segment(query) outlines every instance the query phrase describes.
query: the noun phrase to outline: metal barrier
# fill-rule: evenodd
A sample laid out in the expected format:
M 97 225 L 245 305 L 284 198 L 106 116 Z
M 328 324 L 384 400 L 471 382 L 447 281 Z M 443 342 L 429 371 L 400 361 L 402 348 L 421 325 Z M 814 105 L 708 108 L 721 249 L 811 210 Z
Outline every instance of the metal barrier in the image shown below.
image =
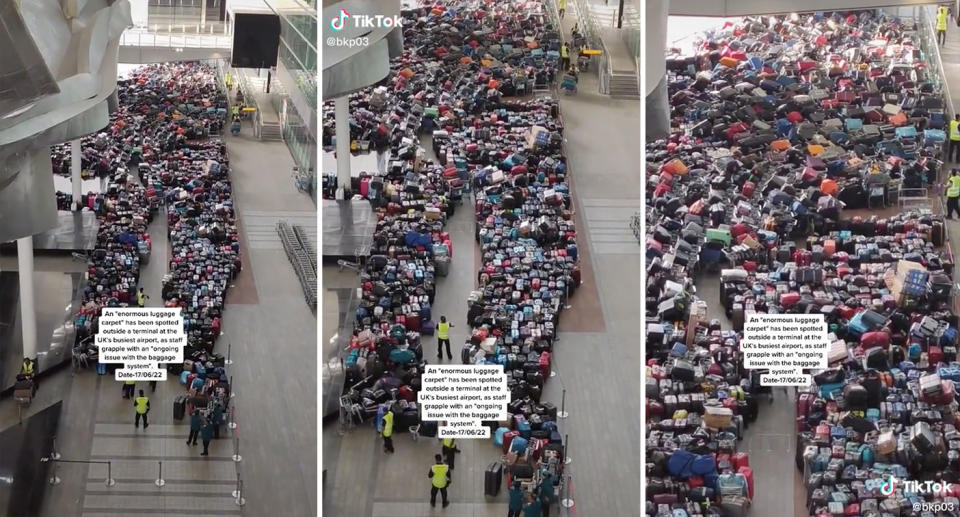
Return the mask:
M 54 485 L 58 485 L 62 482 L 57 473 L 57 465 L 61 463 L 74 464 L 107 464 L 107 475 L 105 481 L 106 486 L 111 487 L 116 485 L 116 481 L 112 476 L 112 461 L 69 460 L 60 459 L 59 454 L 55 452 L 49 457 L 45 457 L 41 458 L 41 463 L 51 463 L 53 471 L 49 479 L 49 484 Z

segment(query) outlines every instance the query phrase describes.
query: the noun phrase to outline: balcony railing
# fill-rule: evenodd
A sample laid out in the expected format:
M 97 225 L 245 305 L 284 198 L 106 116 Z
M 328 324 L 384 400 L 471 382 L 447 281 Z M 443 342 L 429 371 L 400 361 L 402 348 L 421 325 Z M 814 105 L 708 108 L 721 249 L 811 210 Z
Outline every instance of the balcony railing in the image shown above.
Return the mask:
M 141 47 L 174 48 L 207 48 L 228 49 L 232 48 L 232 36 L 205 34 L 159 34 L 137 30 L 128 30 L 123 33 L 120 43 L 122 46 Z

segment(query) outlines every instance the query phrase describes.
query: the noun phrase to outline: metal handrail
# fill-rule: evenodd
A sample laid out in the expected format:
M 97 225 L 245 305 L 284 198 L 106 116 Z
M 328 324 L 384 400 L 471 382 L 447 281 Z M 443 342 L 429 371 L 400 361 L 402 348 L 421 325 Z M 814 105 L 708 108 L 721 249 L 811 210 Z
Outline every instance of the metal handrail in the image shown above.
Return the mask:
M 121 46 L 144 47 L 173 48 L 213 48 L 228 49 L 232 47 L 232 37 L 204 34 L 160 34 L 134 29 L 128 29 L 122 33 L 120 42 Z

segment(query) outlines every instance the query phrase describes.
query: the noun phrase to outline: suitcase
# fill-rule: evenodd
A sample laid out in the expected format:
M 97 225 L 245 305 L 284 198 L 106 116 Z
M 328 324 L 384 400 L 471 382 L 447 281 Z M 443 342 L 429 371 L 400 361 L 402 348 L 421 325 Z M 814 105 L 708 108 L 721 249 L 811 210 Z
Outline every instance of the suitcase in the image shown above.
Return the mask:
M 747 482 L 748 498 L 752 500 L 754 496 L 754 478 L 752 469 L 748 466 L 741 466 L 737 468 L 738 474 L 743 475 Z
M 186 403 L 186 398 L 181 395 L 176 397 L 174 401 L 173 414 L 175 420 L 181 420 L 185 417 Z
M 490 464 L 485 471 L 484 487 L 486 496 L 497 496 L 500 490 L 502 479 L 502 465 L 498 460 Z
M 502 450 L 504 454 L 508 453 L 511 449 L 511 446 L 514 439 L 520 436 L 519 431 L 511 430 L 503 435 L 503 439 Z
M 433 320 L 427 320 L 422 323 L 421 334 L 428 336 L 432 336 L 435 334 L 436 324 Z

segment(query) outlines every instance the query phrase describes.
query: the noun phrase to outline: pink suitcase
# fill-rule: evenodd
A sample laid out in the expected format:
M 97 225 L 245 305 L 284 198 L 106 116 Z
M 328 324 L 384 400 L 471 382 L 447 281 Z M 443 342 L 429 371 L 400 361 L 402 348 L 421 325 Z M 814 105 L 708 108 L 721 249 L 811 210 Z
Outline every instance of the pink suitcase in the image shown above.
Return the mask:
M 539 368 L 541 375 L 545 378 L 549 377 L 550 373 L 551 354 L 545 351 L 541 353 L 539 360 Z
M 739 452 L 733 455 L 732 460 L 733 467 L 738 470 L 742 467 L 749 467 L 749 457 L 747 453 L 743 452 Z
M 367 198 L 369 194 L 369 186 L 371 178 L 369 177 L 364 177 L 360 179 L 360 193 L 362 197 Z
M 754 480 L 752 468 L 748 466 L 742 466 L 737 469 L 738 474 L 743 475 L 747 482 L 748 492 L 748 497 L 752 500 L 754 496 Z

